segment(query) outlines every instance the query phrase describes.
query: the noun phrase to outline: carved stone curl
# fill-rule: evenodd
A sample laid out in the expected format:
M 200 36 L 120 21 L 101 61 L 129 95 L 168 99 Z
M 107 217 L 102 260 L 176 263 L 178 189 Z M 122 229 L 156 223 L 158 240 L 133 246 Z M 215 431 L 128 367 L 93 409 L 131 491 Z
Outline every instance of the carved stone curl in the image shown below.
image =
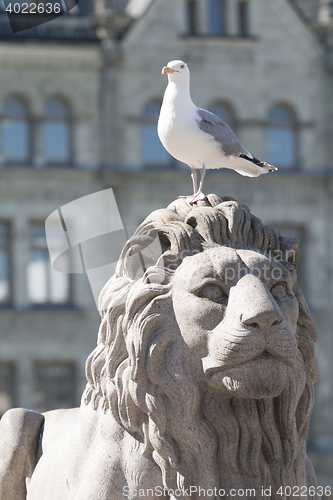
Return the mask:
M 211 195 L 192 208 L 185 200 L 177 200 L 166 209 L 153 212 L 143 223 L 125 246 L 116 273 L 103 289 L 100 298 L 101 323 L 97 346 L 87 360 L 86 371 L 88 381 L 79 409 L 53 411 L 42 415 L 24 410 L 11 410 L 3 418 L 1 424 L 1 498 L 8 500 L 111 500 L 136 497 L 203 500 L 247 496 L 285 500 L 291 487 L 303 487 L 304 498 L 319 499 L 308 487 L 316 487 L 315 473 L 305 451 L 305 443 L 313 402 L 313 386 L 319 376 L 313 345 L 317 338 L 317 331 L 304 298 L 297 286 L 297 240 L 280 236 L 277 230 L 266 226 L 244 206 L 231 199 Z

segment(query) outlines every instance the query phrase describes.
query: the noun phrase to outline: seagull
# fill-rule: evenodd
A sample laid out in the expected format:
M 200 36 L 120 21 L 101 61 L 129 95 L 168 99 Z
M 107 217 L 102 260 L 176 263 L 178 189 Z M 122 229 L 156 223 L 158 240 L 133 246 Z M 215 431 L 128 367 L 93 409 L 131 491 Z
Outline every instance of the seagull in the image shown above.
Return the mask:
M 234 170 L 243 176 L 256 177 L 269 171 L 276 171 L 277 168 L 265 162 L 259 160 L 247 151 L 227 124 L 216 115 L 206 110 L 197 107 L 193 102 L 190 95 L 190 73 L 187 64 L 180 60 L 172 60 L 162 70 L 162 74 L 168 75 L 168 85 L 165 92 L 158 122 L 158 135 L 164 147 L 175 159 L 190 166 L 194 193 L 190 196 L 181 196 L 181 198 L 189 198 L 189 203 L 192 204 L 205 198 L 202 189 L 206 169 L 228 168 Z M 199 189 L 197 185 L 197 176 L 196 169 L 201 169 L 201 175 Z

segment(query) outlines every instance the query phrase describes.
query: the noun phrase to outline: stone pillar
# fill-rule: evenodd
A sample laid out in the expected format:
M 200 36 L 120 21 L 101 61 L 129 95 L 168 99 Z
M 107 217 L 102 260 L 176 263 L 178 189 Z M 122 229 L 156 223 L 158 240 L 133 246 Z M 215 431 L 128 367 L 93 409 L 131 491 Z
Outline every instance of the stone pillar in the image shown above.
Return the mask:
M 18 309 L 24 309 L 28 306 L 27 285 L 27 268 L 29 256 L 29 225 L 24 213 L 18 213 L 13 221 L 12 232 L 12 253 L 13 257 L 12 266 L 13 271 L 12 282 L 14 307 Z

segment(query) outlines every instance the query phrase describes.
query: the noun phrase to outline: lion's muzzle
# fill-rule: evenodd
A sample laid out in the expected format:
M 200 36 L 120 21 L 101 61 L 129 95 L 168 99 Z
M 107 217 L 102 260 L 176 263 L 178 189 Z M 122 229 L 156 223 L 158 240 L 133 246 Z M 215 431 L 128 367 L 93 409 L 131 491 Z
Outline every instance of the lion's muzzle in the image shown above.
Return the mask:
M 203 359 L 203 366 L 206 373 L 211 370 L 216 370 L 217 367 L 224 368 L 240 364 L 257 358 L 265 352 L 286 362 L 296 354 L 297 348 L 296 340 L 291 322 L 281 309 L 264 283 L 257 277 L 252 274 L 247 274 L 230 291 L 227 309 L 223 320 L 213 331 L 210 337 L 208 347 L 209 355 Z

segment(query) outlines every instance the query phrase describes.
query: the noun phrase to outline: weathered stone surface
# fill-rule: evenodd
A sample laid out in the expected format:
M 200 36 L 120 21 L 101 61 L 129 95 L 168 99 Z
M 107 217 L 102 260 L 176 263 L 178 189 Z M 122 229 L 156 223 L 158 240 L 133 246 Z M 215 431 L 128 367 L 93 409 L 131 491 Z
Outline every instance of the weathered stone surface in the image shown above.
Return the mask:
M 166 209 L 153 212 L 125 245 L 115 276 L 108 282 L 100 296 L 101 323 L 97 346 L 87 360 L 86 372 L 88 381 L 80 409 L 54 411 L 41 415 L 22 410 L 11 411 L 0 422 L 0 497 L 10 500 L 118 500 L 123 497 L 167 498 L 171 499 L 226 498 L 238 490 L 252 489 L 251 498 L 287 499 L 289 488 L 302 487 L 303 498 L 318 499 L 315 474 L 305 451 L 305 440 L 313 404 L 313 386 L 319 375 L 313 345 L 317 337 L 317 331 L 305 301 L 297 286 L 297 240 L 280 236 L 277 230 L 263 225 L 247 208 L 231 199 L 211 195 L 193 207 L 184 200 L 177 200 Z

